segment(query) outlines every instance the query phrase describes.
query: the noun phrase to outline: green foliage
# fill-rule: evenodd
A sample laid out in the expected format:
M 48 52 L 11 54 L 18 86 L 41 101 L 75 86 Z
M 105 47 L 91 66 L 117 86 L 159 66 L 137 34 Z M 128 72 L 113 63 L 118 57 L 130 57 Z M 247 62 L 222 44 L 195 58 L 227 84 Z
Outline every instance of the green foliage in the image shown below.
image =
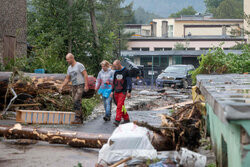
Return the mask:
M 216 167 L 216 164 L 214 163 L 210 163 L 212 164 L 208 164 L 207 167 Z
M 206 0 L 204 1 L 207 8 L 207 12 L 212 13 L 215 18 L 227 19 L 232 19 L 239 18 L 237 19 L 243 18 L 243 0 Z
M 134 12 L 134 17 L 133 22 L 128 22 L 131 24 L 149 24 L 152 20 L 157 18 L 161 18 L 161 17 L 153 13 L 148 12 L 146 11 L 141 7 L 137 8 Z
M 222 1 L 225 1 L 223 0 L 204 0 L 205 6 L 206 4 L 207 12 L 212 13 L 214 13 L 215 9 L 219 6 Z
M 118 51 L 120 46 L 119 41 L 119 32 L 123 24 L 132 18 L 133 14 L 132 9 L 132 4 L 121 7 L 122 0 L 106 0 L 94 1 L 95 11 L 97 22 L 97 26 L 100 43 L 100 47 L 96 48 L 94 40 L 94 34 L 92 30 L 90 15 L 89 14 L 90 10 L 88 1 L 84 0 L 71 1 L 73 5 L 69 5 L 70 0 L 28 0 L 28 10 L 27 14 L 28 22 L 28 40 L 30 44 L 36 48 L 36 53 L 39 49 L 40 54 L 44 54 L 43 51 L 48 49 L 51 51 L 46 53 L 48 58 L 52 61 L 61 60 L 65 59 L 65 55 L 70 51 L 75 55 L 77 61 L 79 61 L 87 67 L 88 73 L 96 75 L 100 69 L 99 62 L 104 59 L 111 60 L 118 56 Z M 47 67 L 46 67 L 49 71 L 53 71 Z M 56 69 L 56 71 L 61 71 L 61 69 Z M 53 60 L 54 56 L 56 60 Z
M 99 95 L 95 95 L 94 97 L 87 99 L 83 99 L 82 101 L 82 105 L 83 115 L 85 119 L 91 114 L 95 106 L 101 102 L 101 97 Z
M 193 15 L 197 13 L 197 11 L 191 6 L 186 7 L 188 8 L 184 8 L 176 13 L 173 13 L 168 17 L 173 18 L 177 18 L 182 16 L 183 15 Z
M 250 47 L 246 46 L 244 46 L 243 52 L 241 55 L 233 54 L 234 53 L 225 54 L 223 50 L 220 48 L 216 48 L 208 53 L 207 55 L 201 55 L 199 58 L 199 67 L 195 70 L 192 73 L 191 71 L 192 75 L 193 82 L 195 85 L 196 81 L 196 76 L 199 74 L 215 74 L 234 73 L 238 73 L 242 74 L 243 73 L 250 72 Z
M 1 70 L 4 71 L 10 71 L 14 70 L 12 68 L 14 67 L 21 71 L 28 72 L 34 72 L 35 69 L 45 69 L 45 72 L 48 73 L 65 73 L 67 69 L 67 64 L 65 60 L 60 58 L 59 57 L 57 54 L 55 54 L 48 49 L 46 50 L 38 50 L 35 54 L 31 55 L 28 56 L 30 57 L 25 57 L 13 59 L 9 60 L 9 61 L 6 65 L 1 67 Z
M 215 17 L 221 19 L 242 19 L 243 17 L 243 3 L 241 1 L 237 0 L 224 0 L 224 1 L 220 3 L 220 4 L 216 10 L 214 14 Z
M 79 161 L 77 165 L 78 166 L 73 166 L 76 167 L 82 167 L 82 165 Z
M 185 50 L 185 48 L 184 44 L 180 43 L 177 42 L 174 46 L 174 50 Z

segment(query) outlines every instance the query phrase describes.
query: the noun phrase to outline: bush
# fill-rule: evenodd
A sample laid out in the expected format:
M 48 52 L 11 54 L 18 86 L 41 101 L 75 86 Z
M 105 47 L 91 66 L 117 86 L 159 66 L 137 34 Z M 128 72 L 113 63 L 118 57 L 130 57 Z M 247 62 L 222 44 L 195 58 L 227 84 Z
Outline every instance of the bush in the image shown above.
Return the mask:
M 14 67 L 18 69 L 20 71 L 28 72 L 32 72 L 33 73 L 35 69 L 45 69 L 45 72 L 48 73 L 65 73 L 67 69 L 67 64 L 65 60 L 60 58 L 60 56 L 54 53 L 48 49 L 45 50 L 39 50 L 34 54 L 27 56 L 29 57 L 25 56 L 18 58 L 9 60 L 7 64 L 5 66 L 1 65 L 0 66 L 1 71 L 12 71 Z
M 197 83 L 196 82 L 196 76 L 199 74 L 217 74 L 234 73 L 238 73 L 242 74 L 243 73 L 250 72 L 250 48 L 246 45 L 245 44 L 242 55 L 232 54 L 234 53 L 225 54 L 224 52 L 221 48 L 217 48 L 212 51 L 210 50 L 208 54 L 206 55 L 202 55 L 198 58 L 199 60 L 199 67 L 195 70 L 191 72 L 192 76 L 193 84 Z
M 82 102 L 82 109 L 84 118 L 86 119 L 88 115 L 89 116 L 91 114 L 95 107 L 95 106 L 101 102 L 101 98 L 100 95 L 95 95 L 94 97 L 87 99 L 83 99 Z

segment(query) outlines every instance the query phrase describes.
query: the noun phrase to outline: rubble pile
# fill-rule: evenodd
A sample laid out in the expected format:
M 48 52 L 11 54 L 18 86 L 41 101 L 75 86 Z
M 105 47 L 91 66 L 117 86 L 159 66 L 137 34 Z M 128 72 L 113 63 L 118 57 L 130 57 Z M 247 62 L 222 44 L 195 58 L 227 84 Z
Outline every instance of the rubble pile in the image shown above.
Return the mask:
M 180 150 L 181 147 L 185 147 L 191 150 L 193 150 L 199 147 L 200 145 L 199 141 L 201 138 L 201 134 L 203 134 L 204 120 L 203 122 L 202 116 L 202 112 L 199 107 L 200 102 L 196 102 L 192 104 L 188 104 L 183 107 L 176 109 L 177 108 L 172 109 L 175 110 L 171 116 L 163 114 L 160 115 L 161 119 L 162 122 L 160 127 L 155 127 L 150 125 L 145 122 L 133 122 L 139 126 L 141 126 L 145 127 L 154 132 L 154 136 L 153 140 L 158 141 L 154 146 L 156 148 L 161 148 L 161 150 Z

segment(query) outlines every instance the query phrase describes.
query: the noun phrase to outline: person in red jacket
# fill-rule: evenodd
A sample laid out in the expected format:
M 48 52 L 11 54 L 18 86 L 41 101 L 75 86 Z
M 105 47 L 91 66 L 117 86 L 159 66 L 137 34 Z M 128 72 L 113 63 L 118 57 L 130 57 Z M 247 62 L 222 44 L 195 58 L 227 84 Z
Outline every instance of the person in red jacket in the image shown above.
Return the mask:
M 126 123 L 130 122 L 129 116 L 127 112 L 122 112 L 122 110 L 126 97 L 130 98 L 131 96 L 132 86 L 131 77 L 129 76 L 129 72 L 126 68 L 122 66 L 120 61 L 119 60 L 115 60 L 113 64 L 114 69 L 116 70 L 114 74 L 112 91 L 111 96 L 112 98 L 114 95 L 114 98 L 117 104 L 116 115 L 115 122 L 113 123 L 117 126 L 120 124 L 122 117 L 124 121 L 124 123 Z

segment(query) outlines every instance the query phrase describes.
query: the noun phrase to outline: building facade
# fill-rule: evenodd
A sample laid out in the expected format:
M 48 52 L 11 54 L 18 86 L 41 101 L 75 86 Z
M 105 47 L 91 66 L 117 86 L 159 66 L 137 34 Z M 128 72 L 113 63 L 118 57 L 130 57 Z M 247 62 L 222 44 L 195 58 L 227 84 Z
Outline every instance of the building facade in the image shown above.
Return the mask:
M 245 18 L 244 23 L 244 29 L 249 32 L 250 32 L 250 23 L 249 25 L 250 21 L 250 1 L 248 0 L 244 0 L 244 13 L 249 16 L 249 20 L 247 21 Z M 248 44 L 250 40 L 250 35 L 246 35 L 246 38 L 248 38 Z
M 224 49 L 226 53 L 234 53 L 239 54 L 238 51 L 232 50 L 232 47 L 240 43 L 246 43 L 247 39 L 244 36 L 244 31 L 242 31 L 244 26 L 244 19 L 214 19 L 210 16 L 193 15 L 195 16 L 183 16 L 180 18 L 155 19 L 148 25 L 136 25 L 136 28 L 131 25 L 126 26 L 127 31 L 134 34 L 131 38 L 128 39 L 127 47 L 127 51 L 122 51 L 122 56 L 130 58 L 135 64 L 144 66 L 144 70 L 145 78 L 151 78 L 150 74 L 154 74 L 154 78 L 164 69 L 169 65 L 180 64 L 191 64 L 197 67 L 199 63 L 197 57 L 203 54 L 208 53 L 210 49 L 220 46 Z M 146 28 L 150 34 L 150 35 L 144 33 Z M 154 70 L 152 73 L 152 66 Z M 151 29 L 148 29 L 150 25 Z
M 0 11 L 0 63 L 6 63 L 11 59 L 20 56 L 26 55 L 27 49 L 27 43 L 26 39 L 27 29 L 26 12 L 27 8 L 26 0 L 1 0 Z

